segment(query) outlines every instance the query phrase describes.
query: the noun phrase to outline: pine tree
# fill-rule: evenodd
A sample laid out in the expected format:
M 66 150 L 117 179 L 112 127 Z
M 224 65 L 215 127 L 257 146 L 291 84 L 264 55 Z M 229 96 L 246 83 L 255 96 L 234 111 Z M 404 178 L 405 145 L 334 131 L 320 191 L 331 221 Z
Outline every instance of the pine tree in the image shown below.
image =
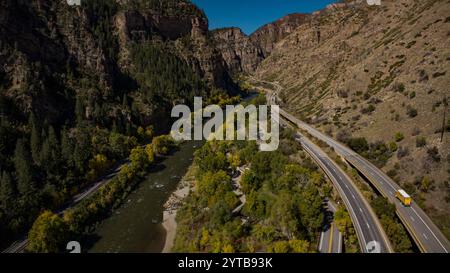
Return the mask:
M 66 162 L 68 166 L 73 166 L 74 146 L 73 140 L 69 137 L 69 133 L 67 129 L 65 128 L 64 127 L 61 133 L 61 153 L 62 159 Z
M 13 180 L 8 172 L 3 172 L 0 183 L 0 207 L 4 209 L 6 212 L 11 211 L 11 206 L 16 196 L 16 192 L 15 185 Z
M 126 93 L 125 95 L 124 93 L 122 101 L 122 105 L 123 109 L 128 109 L 129 105 L 128 101 L 128 97 Z
M 57 168 L 60 163 L 61 159 L 61 154 L 59 141 L 56 135 L 54 128 L 51 125 L 49 128 L 48 138 L 51 154 L 51 155 L 50 159 L 53 166 Z
M 84 106 L 82 100 L 79 96 L 77 96 L 76 101 L 75 109 L 76 113 L 76 118 L 77 124 L 80 124 L 84 120 L 85 112 Z
M 33 113 L 31 113 L 29 120 L 29 125 L 31 128 L 31 138 L 30 140 L 32 157 L 34 162 L 38 165 L 40 165 L 40 152 L 41 140 L 39 132 L 39 127 L 38 127 L 36 119 Z
M 30 159 L 29 155 L 25 146 L 25 142 L 23 139 L 19 139 L 16 144 L 13 161 L 16 172 L 17 182 L 17 188 L 21 196 L 26 198 L 31 196 L 35 189 L 32 178 L 30 163 Z

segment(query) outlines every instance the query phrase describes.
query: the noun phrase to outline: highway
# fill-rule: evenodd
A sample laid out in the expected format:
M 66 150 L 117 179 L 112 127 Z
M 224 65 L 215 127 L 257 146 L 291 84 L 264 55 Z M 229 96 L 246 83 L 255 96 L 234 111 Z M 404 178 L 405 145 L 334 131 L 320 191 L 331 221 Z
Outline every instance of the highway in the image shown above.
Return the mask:
M 99 179 L 98 181 L 88 187 L 78 194 L 73 197 L 72 200 L 56 212 L 59 215 L 63 215 L 64 212 L 80 203 L 83 200 L 87 198 L 93 194 L 102 186 L 106 184 L 111 181 L 113 177 L 117 174 L 124 165 L 129 164 L 129 160 L 127 159 L 119 162 L 114 169 L 108 174 Z M 7 248 L 2 251 L 2 253 L 20 253 L 24 252 L 28 244 L 28 240 L 25 234 L 22 238 L 14 242 Z
M 449 253 L 450 249 L 450 244 L 447 239 L 432 221 L 418 205 L 413 202 L 410 207 L 405 207 L 395 196 L 396 191 L 401 189 L 393 180 L 382 171 L 367 160 L 349 148 L 288 113 L 280 108 L 280 115 L 318 139 L 322 140 L 335 150 L 335 152 L 342 157 L 368 179 L 377 190 L 385 197 L 396 206 L 396 212 L 402 222 L 403 223 L 421 251 L 427 253 Z M 277 83 L 271 83 L 276 86 L 276 91 L 265 89 L 269 94 L 269 100 L 271 104 L 276 104 L 278 93 L 282 87 Z
M 343 239 L 343 234 L 339 231 L 337 226 L 334 222 L 333 216 L 336 211 L 336 206 L 331 203 L 333 202 L 329 201 L 325 204 L 327 204 L 327 209 L 324 221 L 324 229 L 321 234 L 319 245 L 319 249 L 318 249 L 320 253 L 342 253 Z
M 353 223 L 359 240 L 361 252 L 366 253 L 372 253 L 373 251 L 370 247 L 375 241 L 379 248 L 377 253 L 391 253 L 392 249 L 388 240 L 375 214 L 362 195 L 343 170 L 335 163 L 316 145 L 301 135 L 297 139 L 305 150 L 318 164 L 328 176 L 339 193 L 348 211 Z

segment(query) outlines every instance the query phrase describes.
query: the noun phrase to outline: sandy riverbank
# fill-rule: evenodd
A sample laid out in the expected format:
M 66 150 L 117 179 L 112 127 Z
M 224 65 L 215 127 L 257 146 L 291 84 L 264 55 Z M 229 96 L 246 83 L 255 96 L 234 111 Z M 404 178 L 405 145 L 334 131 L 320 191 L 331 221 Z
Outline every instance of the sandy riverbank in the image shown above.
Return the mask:
M 162 225 L 166 231 L 166 235 L 164 247 L 161 253 L 170 253 L 173 246 L 176 234 L 177 225 L 176 220 L 176 216 L 178 209 L 182 203 L 183 199 L 188 196 L 193 185 L 192 166 L 186 175 L 182 179 L 176 191 L 175 190 L 164 205 L 163 220 Z

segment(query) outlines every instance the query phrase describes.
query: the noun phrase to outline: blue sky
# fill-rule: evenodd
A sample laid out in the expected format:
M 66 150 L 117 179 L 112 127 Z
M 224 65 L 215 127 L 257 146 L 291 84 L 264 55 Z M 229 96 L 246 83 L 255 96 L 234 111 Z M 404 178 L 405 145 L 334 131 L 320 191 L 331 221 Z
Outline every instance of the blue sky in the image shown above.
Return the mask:
M 324 8 L 327 5 L 337 1 L 333 0 L 191 0 L 205 11 L 209 19 L 210 25 L 210 29 L 235 26 L 241 28 L 245 33 L 250 34 L 262 25 L 272 22 L 288 14 L 298 12 L 303 13 L 307 13 Z

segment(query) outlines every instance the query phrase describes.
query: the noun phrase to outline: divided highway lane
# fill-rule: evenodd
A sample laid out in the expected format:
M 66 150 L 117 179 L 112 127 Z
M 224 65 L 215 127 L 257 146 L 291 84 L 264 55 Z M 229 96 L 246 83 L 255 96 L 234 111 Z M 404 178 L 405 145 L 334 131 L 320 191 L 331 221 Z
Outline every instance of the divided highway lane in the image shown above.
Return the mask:
M 322 133 L 313 127 L 298 119 L 282 109 L 280 109 L 280 115 L 295 124 L 300 128 L 305 130 L 313 136 L 325 142 L 331 147 L 350 164 L 361 172 L 378 190 L 382 195 L 395 204 L 397 214 L 407 229 L 422 252 L 431 253 L 450 253 L 450 243 L 448 240 L 420 207 L 413 202 L 410 207 L 403 206 L 399 200 L 395 197 L 395 192 L 401 188 L 388 176 L 367 160 L 349 148 Z M 279 92 L 282 88 L 280 84 L 276 83 L 263 82 L 272 85 L 276 87 L 275 92 L 266 88 L 261 88 L 268 92 L 268 99 L 271 104 L 276 104 Z
M 348 176 L 316 145 L 301 135 L 297 140 L 301 143 L 304 148 L 322 168 L 332 181 L 344 202 L 353 222 L 360 243 L 361 251 L 365 253 L 370 253 L 375 250 L 370 248 L 373 246 L 374 242 L 379 246 L 379 252 L 384 253 L 389 253 L 393 251 L 386 236 L 374 213 L 361 194 L 355 187 Z
M 366 160 L 357 155 L 358 156 L 346 156 L 347 161 L 356 168 L 381 192 L 383 196 L 387 197 L 391 202 L 395 204 L 398 216 L 404 224 L 421 250 L 421 251 L 429 253 L 449 253 L 450 247 L 449 242 L 439 229 L 434 224 L 432 221 L 418 205 L 413 201 L 410 207 L 406 207 L 395 197 L 395 193 L 400 187 L 386 175 L 375 166 Z
M 319 139 L 325 142 L 335 150 L 340 155 L 346 159 L 351 165 L 357 169 L 377 188 L 380 193 L 394 203 L 396 207 L 397 214 L 402 221 L 422 252 L 431 253 L 449 253 L 450 249 L 450 243 L 438 228 L 419 206 L 413 202 L 410 207 L 405 207 L 395 196 L 396 190 L 402 189 L 392 179 L 367 160 L 349 148 L 325 135 L 309 125 L 303 122 L 281 109 L 280 110 L 280 115 L 294 123 L 300 128 L 305 130 L 310 134 Z
M 343 235 L 338 229 L 337 225 L 335 224 L 333 219 L 326 219 L 329 220 L 329 226 L 325 227 L 326 229 L 321 234 L 319 245 L 319 253 L 342 253 L 343 239 Z M 330 218 L 333 217 L 336 210 L 335 206 L 329 201 L 327 203 L 327 208 L 329 213 L 332 213 Z

